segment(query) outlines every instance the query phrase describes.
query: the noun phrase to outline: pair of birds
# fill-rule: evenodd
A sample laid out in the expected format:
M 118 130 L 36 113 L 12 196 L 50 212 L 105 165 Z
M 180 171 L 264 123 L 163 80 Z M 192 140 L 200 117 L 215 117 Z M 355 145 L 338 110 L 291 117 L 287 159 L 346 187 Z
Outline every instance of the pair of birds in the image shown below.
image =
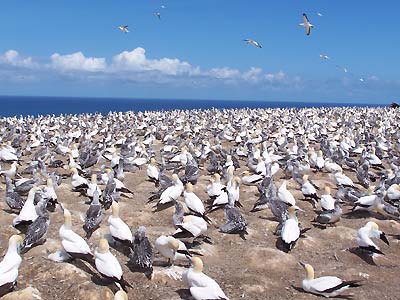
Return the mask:
M 308 35 L 308 37 L 311 33 L 311 29 L 315 26 L 311 24 L 306 14 L 304 12 L 303 15 L 303 23 L 301 23 L 298 25 L 304 27 L 306 31 L 306 35 Z M 262 48 L 262 46 L 258 41 L 251 39 L 244 39 L 243 41 L 258 48 Z M 321 57 L 324 58 L 326 57 Z

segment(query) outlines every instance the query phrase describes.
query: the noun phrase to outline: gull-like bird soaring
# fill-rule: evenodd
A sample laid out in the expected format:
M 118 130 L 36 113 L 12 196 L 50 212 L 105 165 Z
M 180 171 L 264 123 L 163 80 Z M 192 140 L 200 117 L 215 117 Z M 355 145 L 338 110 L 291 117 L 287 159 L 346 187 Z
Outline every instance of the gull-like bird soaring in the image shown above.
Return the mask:
M 248 44 L 250 44 L 258 48 L 262 48 L 262 45 L 258 42 L 254 40 L 250 39 L 243 39 L 245 40 L 242 40 Z
M 303 14 L 303 23 L 300 23 L 299 26 L 303 26 L 306 30 L 306 35 L 310 35 L 311 31 L 311 27 L 312 28 L 315 26 L 311 24 L 306 14 L 304 12 Z
M 331 58 L 327 55 L 325 54 L 321 54 L 319 55 L 321 59 L 329 59 Z
M 154 12 L 154 14 L 160 21 L 161 19 L 161 13 L 157 11 L 158 12 Z
M 316 14 L 320 17 L 324 16 L 323 15 L 323 14 L 319 12 Z
M 118 27 L 118 29 L 125 33 L 128 33 L 129 32 L 128 25 L 122 25 Z

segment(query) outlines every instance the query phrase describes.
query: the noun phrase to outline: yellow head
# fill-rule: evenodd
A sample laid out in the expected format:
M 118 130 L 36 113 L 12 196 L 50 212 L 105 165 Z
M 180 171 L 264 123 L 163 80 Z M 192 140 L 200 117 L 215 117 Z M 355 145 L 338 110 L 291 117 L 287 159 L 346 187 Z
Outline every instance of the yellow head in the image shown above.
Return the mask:
M 173 173 L 175 174 L 172 174 L 172 179 L 174 182 L 178 182 L 179 178 L 177 174 Z
M 314 279 L 314 271 L 313 267 L 309 264 L 307 264 L 300 262 L 300 265 L 305 269 L 306 273 L 306 277 L 309 281 L 310 280 Z
M 331 188 L 330 187 L 326 185 L 324 189 L 325 189 L 326 194 L 330 194 L 331 192 Z
M 109 245 L 107 239 L 103 238 L 101 239 L 100 239 L 98 248 L 98 252 L 103 253 L 109 252 Z
M 303 181 L 307 182 L 306 181 L 308 180 L 308 176 L 309 175 L 305 174 L 303 176 Z
M 216 183 L 220 182 L 220 177 L 221 177 L 217 172 L 215 175 L 214 173 L 215 182 L 218 182 Z
M 186 184 L 186 191 L 189 192 L 193 192 L 193 186 L 190 182 Z
M 192 263 L 193 268 L 195 272 L 202 272 L 203 270 L 203 264 L 202 260 L 198 257 L 192 257 L 191 261 Z
M 296 207 L 294 206 L 289 206 L 288 208 L 288 212 L 289 216 L 293 216 L 294 215 L 296 211 Z
M 172 249 L 176 251 L 177 250 L 179 249 L 179 241 L 176 239 L 172 237 L 168 242 L 168 244 Z
M 91 177 L 91 182 L 93 183 L 97 183 L 97 175 L 96 174 L 92 174 Z
M 14 247 L 18 248 L 22 243 L 23 242 L 23 238 L 19 235 L 12 235 L 9 239 L 9 247 Z
M 378 224 L 372 221 L 369 222 L 365 225 L 372 230 L 379 230 L 379 228 Z
M 118 202 L 114 201 L 112 203 L 112 213 L 113 217 L 118 218 L 119 216 L 119 211 L 120 211 Z
M 70 211 L 64 207 L 64 224 L 67 226 L 71 227 L 72 225 L 72 220 Z
M 52 187 L 53 185 L 53 180 L 50 178 L 48 178 L 47 181 L 47 185 L 48 187 Z
M 128 300 L 128 296 L 126 292 L 122 290 L 121 290 L 117 292 L 114 297 L 114 300 Z

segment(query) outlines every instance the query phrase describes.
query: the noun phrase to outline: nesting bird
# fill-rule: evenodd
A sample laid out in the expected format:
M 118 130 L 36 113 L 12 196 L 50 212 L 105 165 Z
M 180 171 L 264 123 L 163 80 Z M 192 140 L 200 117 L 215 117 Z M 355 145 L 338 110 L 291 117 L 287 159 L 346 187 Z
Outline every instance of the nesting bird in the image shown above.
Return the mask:
M 0 263 L 0 297 L 13 290 L 14 286 L 15 287 L 19 271 L 19 267 L 22 261 L 22 257 L 20 256 L 19 251 L 21 245 L 23 241 L 22 237 L 18 235 L 14 235 L 10 237 L 8 244 L 8 248 L 6 254 L 3 259 Z

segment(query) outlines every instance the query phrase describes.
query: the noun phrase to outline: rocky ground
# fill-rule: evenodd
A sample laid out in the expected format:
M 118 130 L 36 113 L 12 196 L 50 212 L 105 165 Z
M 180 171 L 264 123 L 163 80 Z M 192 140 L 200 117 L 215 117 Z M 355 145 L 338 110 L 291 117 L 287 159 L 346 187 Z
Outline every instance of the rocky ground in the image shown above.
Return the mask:
M 300 212 L 298 216 L 303 227 L 311 227 L 304 238 L 300 239 L 296 247 L 288 255 L 276 248 L 277 237 L 273 235 L 276 224 L 269 209 L 254 213 L 249 213 L 258 197 L 256 187 L 248 186 L 241 186 L 241 203 L 245 206 L 240 210 L 249 224 L 247 240 L 243 240 L 237 235 L 230 235 L 219 233 L 217 227 L 224 223 L 223 211 L 217 211 L 209 214 L 214 223 L 209 227 L 208 235 L 213 239 L 213 245 L 203 245 L 204 272 L 214 278 L 221 286 L 230 299 L 318 299 L 317 296 L 306 294 L 299 290 L 304 272 L 297 262 L 302 261 L 314 265 L 316 276 L 327 275 L 335 275 L 350 280 L 364 280 L 363 286 L 350 292 L 357 299 L 398 299 L 400 292 L 398 281 L 400 259 L 399 242 L 400 225 L 395 221 L 384 218 L 378 215 L 352 215 L 344 216 L 337 226 L 323 230 L 312 226 L 310 222 L 315 216 L 312 205 L 304 201 L 298 186 L 294 181 L 289 181 L 289 188 L 297 200 L 299 205 L 306 212 Z M 16 292 L 7 295 L 2 299 L 85 300 L 104 300 L 113 299 L 113 288 L 107 285 L 97 276 L 97 272 L 89 265 L 83 262 L 69 263 L 58 263 L 48 260 L 47 256 L 61 248 L 58 231 L 63 222 L 62 211 L 58 208 L 51 216 L 51 223 L 46 243 L 36 247 L 24 254 L 20 270 Z M 173 234 L 172 217 L 174 207 L 158 213 L 152 213 L 152 204 L 147 204 L 147 198 L 154 189 L 154 185 L 146 180 L 146 171 L 145 167 L 134 174 L 126 173 L 125 185 L 136 193 L 132 199 L 121 198 L 121 217 L 134 231 L 141 225 L 146 225 L 149 238 L 153 242 L 160 234 Z M 163 266 L 156 266 L 153 278 L 149 281 L 142 273 L 132 273 L 126 265 L 128 258 L 120 251 L 112 248 L 111 252 L 117 256 L 123 267 L 125 279 L 132 284 L 133 288 L 129 290 L 129 299 L 161 299 L 166 300 L 189 299 L 189 294 L 181 280 L 172 278 Z M 357 229 L 372 219 L 389 235 L 390 247 L 378 242 L 386 255 L 376 260 L 376 265 L 372 265 L 347 249 L 356 246 Z M 65 179 L 58 191 L 59 201 L 65 204 L 72 212 L 74 231 L 84 236 L 82 217 L 88 206 L 84 203 L 86 199 L 71 191 L 70 179 Z M 0 205 L 0 256 L 5 253 L 9 236 L 18 232 L 11 224 L 14 216 L 6 211 L 6 204 L 2 201 Z M 195 193 L 203 200 L 208 199 L 205 190 L 209 176 L 204 172 L 195 188 Z M 92 249 L 96 246 L 100 237 L 107 232 L 107 221 L 103 220 L 101 229 L 94 233 L 89 242 Z M 320 172 L 309 177 L 321 188 L 329 181 L 327 174 Z M 165 260 L 156 253 L 155 264 L 161 265 Z M 282 172 L 275 175 L 277 186 L 281 182 Z M 0 198 L 4 198 L 4 184 L 1 184 Z M 178 266 L 174 269 L 178 273 L 183 270 Z M 350 208 L 345 207 L 345 213 Z

